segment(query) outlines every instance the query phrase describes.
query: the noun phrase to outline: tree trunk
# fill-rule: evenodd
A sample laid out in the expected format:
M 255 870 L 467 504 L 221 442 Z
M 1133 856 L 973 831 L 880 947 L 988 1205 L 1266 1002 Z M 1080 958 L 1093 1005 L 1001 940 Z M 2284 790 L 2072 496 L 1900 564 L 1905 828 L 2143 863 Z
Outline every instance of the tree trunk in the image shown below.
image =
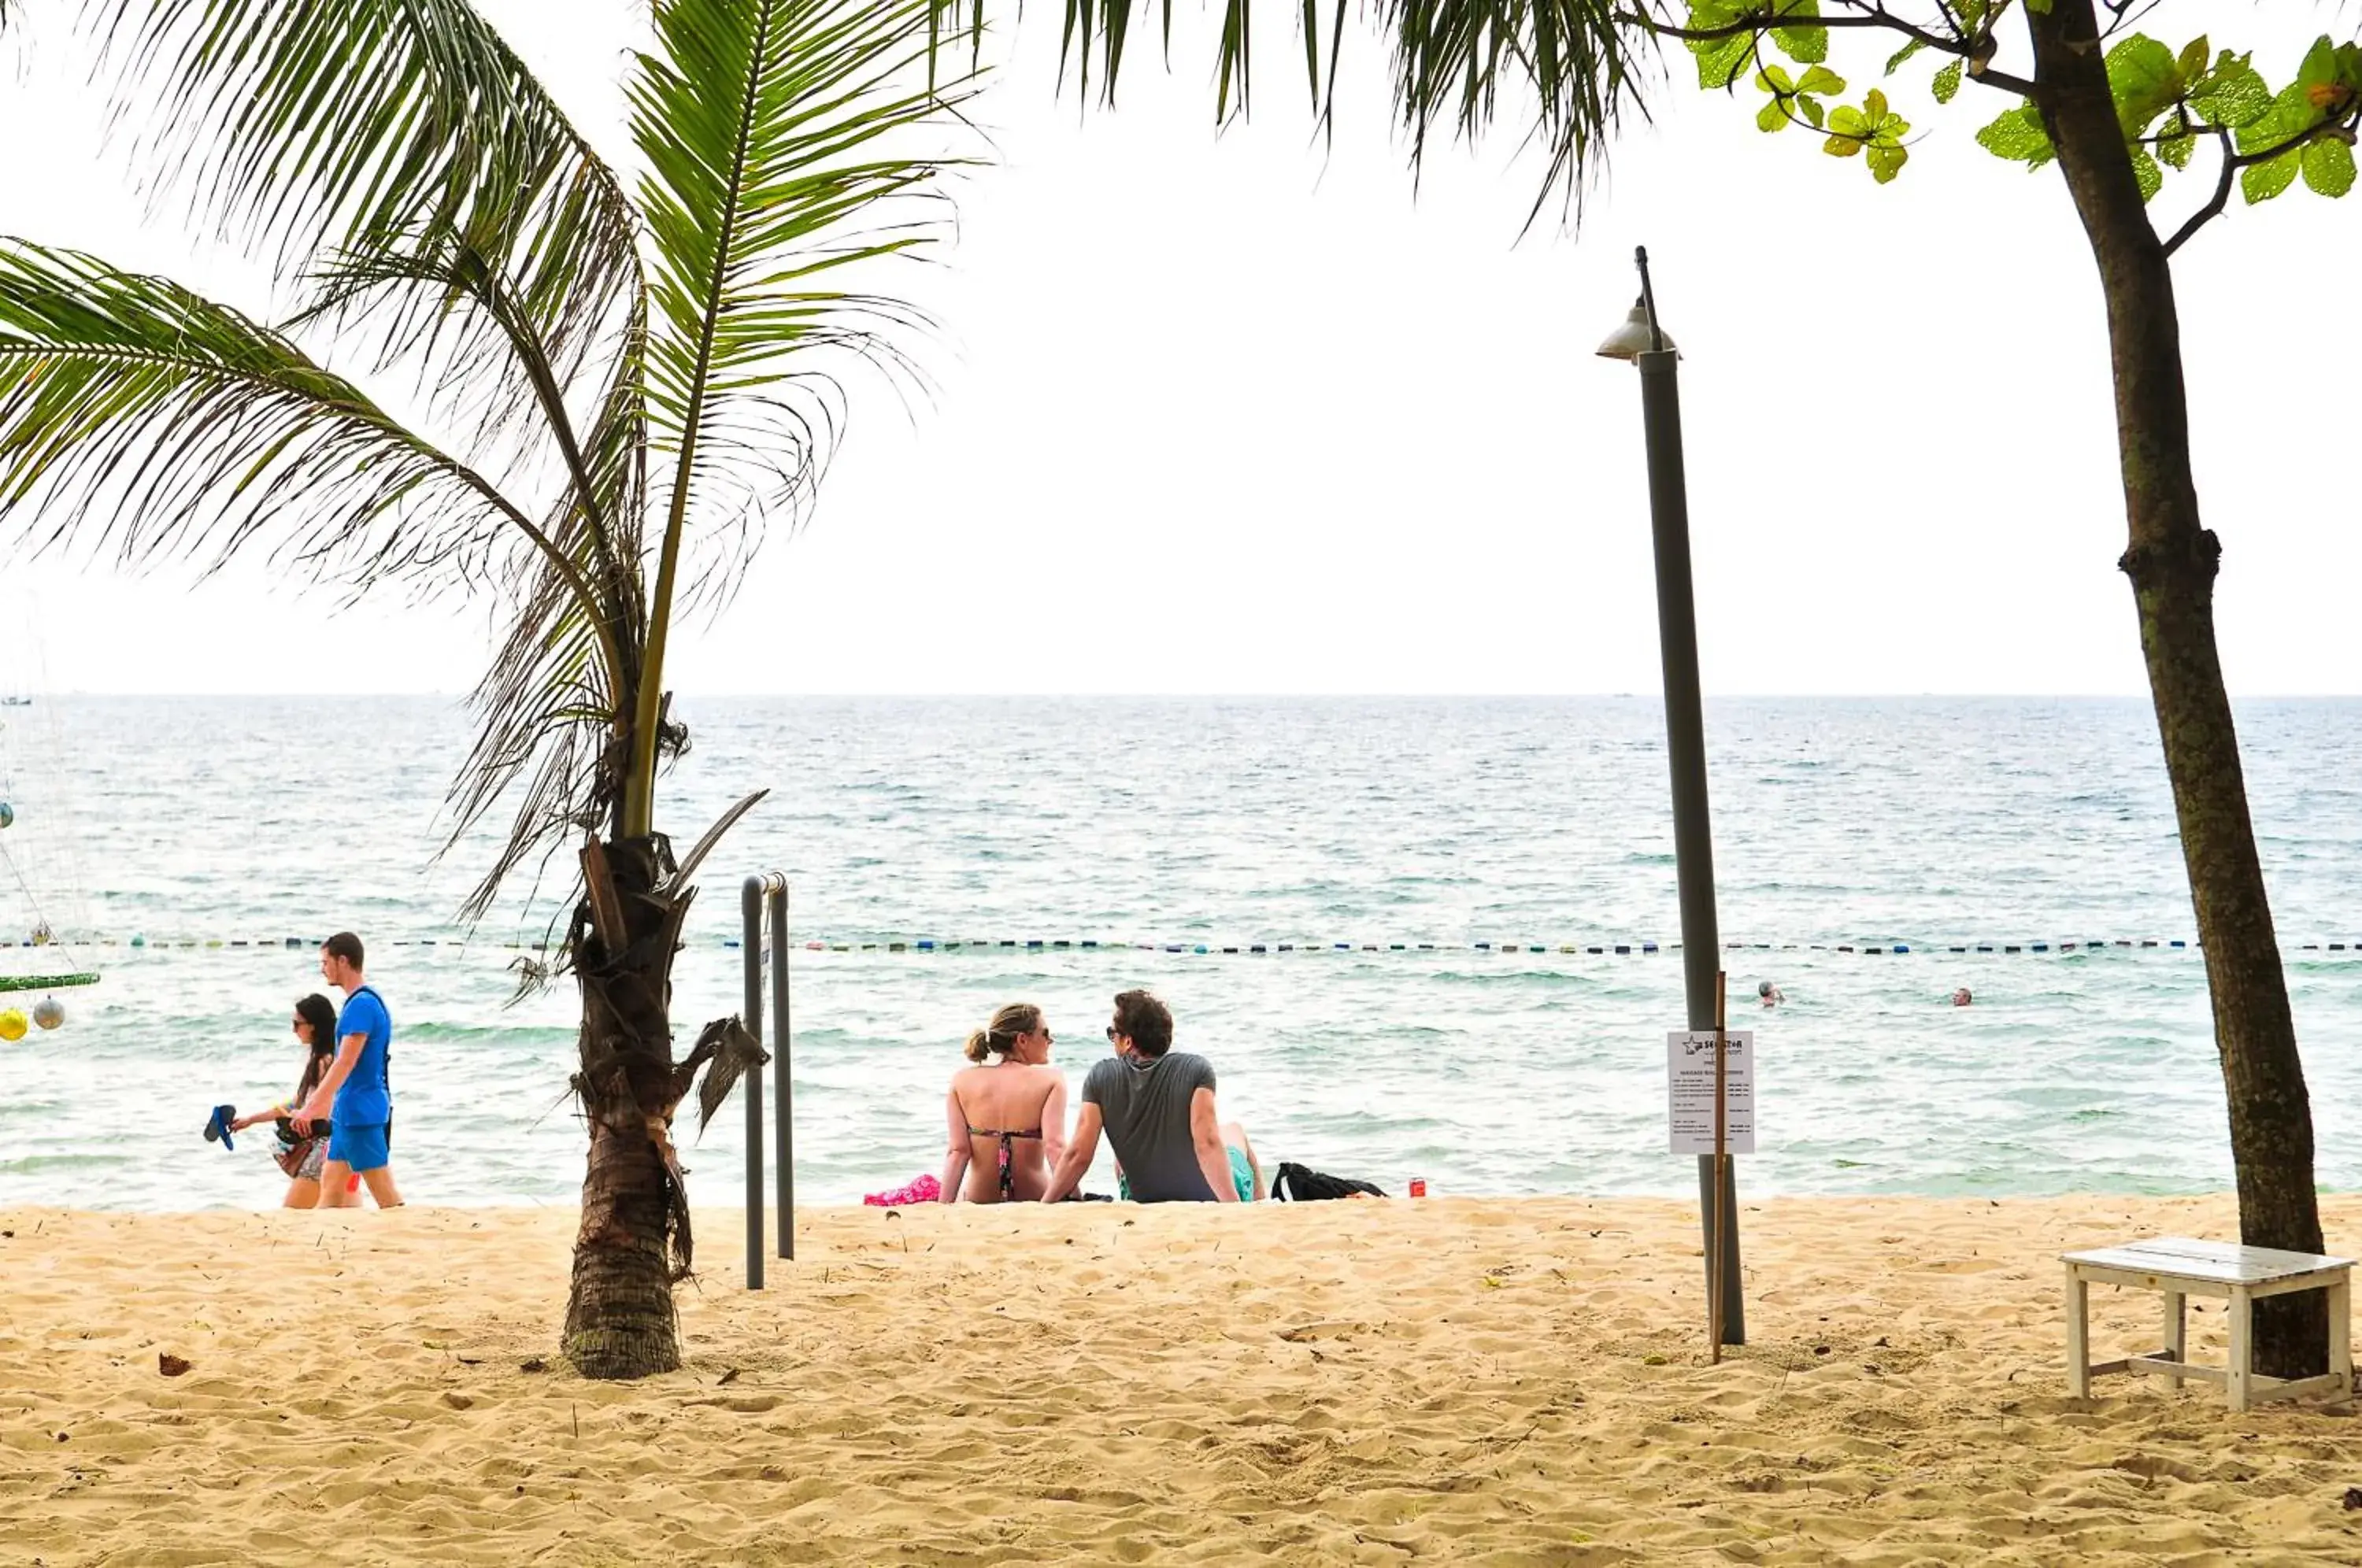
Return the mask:
M 587 1377 L 632 1378 L 678 1368 L 679 1356 L 668 1252 L 667 1175 L 655 1145 L 643 1131 L 622 1131 L 594 1115 L 564 1341 L 566 1357 Z
M 2316 1253 L 2322 1250 L 2309 1099 L 2247 804 L 2233 717 L 2217 656 L 2211 602 L 2221 545 L 2202 525 L 2190 460 L 2188 416 L 2169 259 L 2145 210 L 2109 88 L 2092 0 L 2055 0 L 2046 14 L 2029 10 L 2040 112 L 2097 262 L 2108 313 L 2129 545 L 2119 564 L 2130 579 L 2204 958 L 2227 1104 L 2244 1242 Z M 2254 1367 L 2270 1376 L 2304 1376 L 2326 1370 L 2324 1297 L 2308 1292 L 2269 1298 L 2255 1308 Z
M 686 1198 L 668 1130 L 683 1090 L 670 1051 L 670 972 L 689 900 L 687 893 L 657 890 L 668 859 L 658 838 L 587 845 L 583 858 L 588 892 L 575 917 L 572 951 L 584 1008 L 575 1088 L 590 1124 L 590 1142 L 563 1345 L 566 1357 L 587 1377 L 630 1378 L 676 1369 L 680 1362 L 672 1285 L 686 1273 L 691 1253 Z

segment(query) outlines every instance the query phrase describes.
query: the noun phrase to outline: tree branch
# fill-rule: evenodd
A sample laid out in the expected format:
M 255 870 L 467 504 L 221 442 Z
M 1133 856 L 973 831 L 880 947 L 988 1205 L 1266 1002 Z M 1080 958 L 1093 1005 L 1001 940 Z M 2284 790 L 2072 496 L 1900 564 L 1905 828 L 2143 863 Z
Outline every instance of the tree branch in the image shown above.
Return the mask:
M 1772 99 L 1788 123 L 1800 127 L 1817 135 L 1827 136 L 1831 134 L 1824 126 L 1816 126 L 1795 112 L 1793 105 L 1794 100 L 1805 95 L 1798 92 L 1783 92 L 1775 87 L 1771 89 Z M 1763 74 L 1765 63 L 1761 57 L 1761 39 L 1760 34 L 1749 42 L 1749 55 L 1759 74 Z
M 2351 125 L 2343 125 L 2336 119 L 2323 121 L 2274 146 L 2227 158 L 2227 164 L 2234 169 L 2242 169 L 2270 161 L 2291 150 L 2332 134 L 2351 134 Z
M 1713 41 L 1783 28 L 1805 29 L 1881 29 L 1903 34 L 1943 53 L 1965 57 L 1970 53 L 1970 40 L 1960 37 L 1948 38 L 1908 22 L 1881 8 L 1869 12 L 1826 16 L 1796 16 L 1762 12 L 1717 27 L 1704 28 L 1683 28 L 1635 12 L 1618 11 L 1617 20 L 1660 36 L 1689 41 Z
M 2217 126 L 2196 126 L 2192 132 L 2213 132 L 2222 144 L 2224 155 L 2215 192 L 2208 203 L 2192 215 L 2165 244 L 2164 252 L 2169 258 L 2196 232 L 2225 209 L 2232 183 L 2240 170 L 2267 163 L 2327 136 L 2352 137 L 2356 119 L 2362 118 L 2362 111 L 2350 111 L 2346 115 L 2326 119 L 2274 145 L 2244 153 L 2235 152 L 2231 127 Z
M 2038 103 L 2042 95 L 2038 84 L 2032 81 L 2006 72 L 1988 69 L 1980 70 L 1972 68 L 1965 73 L 1970 80 L 1979 84 L 2006 92 Z
M 2031 99 L 2038 98 L 2036 83 L 1988 68 L 1981 62 L 1991 58 L 1989 31 L 1971 35 L 1960 30 L 1948 4 L 1942 4 L 1945 14 L 1957 31 L 1950 37 L 1915 25 L 1874 4 L 1870 10 L 1830 16 L 1798 17 L 1762 12 L 1716 28 L 1686 28 L 1633 11 L 1617 11 L 1617 20 L 1657 36 L 1694 42 L 1712 42 L 1746 34 L 1760 35 L 1775 28 L 1880 29 L 1903 35 L 1927 48 L 1966 61 L 1968 76 L 1982 84 Z
M 2107 9 L 2112 13 L 2112 17 L 2101 34 L 2103 39 L 2113 36 L 2144 15 L 2156 9 L 2159 0 L 2103 0 Z
M 2237 169 L 2230 132 L 2226 127 L 2212 127 L 2221 143 L 2224 155 L 2216 188 L 2209 202 L 2191 215 L 2164 245 L 2164 254 L 2169 259 L 2202 226 L 2224 211 Z

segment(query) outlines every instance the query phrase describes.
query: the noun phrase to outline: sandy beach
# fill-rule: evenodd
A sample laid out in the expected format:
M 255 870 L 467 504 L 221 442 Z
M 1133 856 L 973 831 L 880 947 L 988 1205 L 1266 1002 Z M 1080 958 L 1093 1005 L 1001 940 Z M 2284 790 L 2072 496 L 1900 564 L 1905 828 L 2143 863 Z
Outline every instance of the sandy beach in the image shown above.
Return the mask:
M 2362 1513 L 2343 1504 L 2362 1473 L 2354 1407 L 2273 1407 L 2231 1418 L 2210 1390 L 2112 1378 L 2089 1403 L 2064 1397 L 2058 1250 L 2145 1233 L 2233 1234 L 2229 1198 L 1772 1200 L 1745 1209 L 1751 1344 L 1707 1365 L 1694 1218 L 1674 1202 L 1443 1199 L 1288 1206 L 817 1210 L 762 1294 L 741 1287 L 740 1213 L 701 1213 L 703 1280 L 679 1293 L 688 1365 L 635 1386 L 586 1384 L 556 1358 L 573 1215 L 557 1209 L 170 1215 L 0 1209 L 0 1561 L 14 1564 L 1219 1562 L 1530 1563 L 2195 1563 L 2362 1562 Z M 2094 1295 L 2095 1349 L 2154 1344 L 2154 1297 Z M 2362 1198 L 2328 1200 L 2331 1245 L 2362 1237 Z M 2220 1354 L 2222 1317 L 2211 1307 L 2193 1319 L 2192 1357 Z

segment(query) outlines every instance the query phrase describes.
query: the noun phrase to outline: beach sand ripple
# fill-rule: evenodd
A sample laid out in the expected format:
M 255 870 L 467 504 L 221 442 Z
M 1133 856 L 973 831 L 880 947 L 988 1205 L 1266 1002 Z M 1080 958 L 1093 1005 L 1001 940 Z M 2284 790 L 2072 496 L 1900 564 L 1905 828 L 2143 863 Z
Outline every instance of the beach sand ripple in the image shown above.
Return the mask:
M 2233 1418 L 2207 1388 L 2111 1378 L 2091 1402 L 2064 1397 L 2059 1250 L 2147 1233 L 2233 1234 L 2227 1198 L 2050 1199 L 1783 1199 L 1744 1209 L 1751 1344 L 1708 1365 L 1695 1216 L 1669 1201 L 1440 1199 L 1293 1206 L 818 1210 L 800 1221 L 797 1264 L 772 1263 L 770 1290 L 743 1290 L 737 1212 L 701 1214 L 706 1277 L 679 1295 L 688 1366 L 631 1386 L 583 1382 L 555 1353 L 574 1216 L 551 1209 L 157 1216 L 0 1209 L 0 1562 L 49 1567 L 230 1563 L 999 1562 L 2152 1564 L 2362 1562 L 2361 1439 L 2352 1406 L 2270 1407 Z M 2157 1297 L 2094 1291 L 2098 1353 L 2154 1347 Z M 2192 1311 L 2192 1358 L 2220 1357 L 2224 1317 L 2212 1303 Z M 2327 1199 L 2332 1240 L 2362 1236 L 2362 1198 Z

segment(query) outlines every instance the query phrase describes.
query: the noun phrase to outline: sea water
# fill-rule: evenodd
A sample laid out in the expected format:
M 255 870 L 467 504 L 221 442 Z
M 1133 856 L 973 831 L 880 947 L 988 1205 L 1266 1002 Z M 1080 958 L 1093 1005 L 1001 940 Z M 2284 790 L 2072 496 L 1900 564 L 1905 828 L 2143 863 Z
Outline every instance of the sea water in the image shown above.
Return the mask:
M 743 792 L 770 791 L 707 865 L 676 976 L 679 1038 L 742 1004 L 738 882 L 772 867 L 792 878 L 790 1069 L 799 1198 L 844 1203 L 942 1165 L 944 1089 L 966 1034 L 1008 1000 L 1043 1005 L 1076 1081 L 1098 1055 L 1114 992 L 1156 989 L 1266 1158 L 1438 1193 L 1684 1192 L 1694 1163 L 1667 1153 L 1664 1033 L 1684 1022 L 1661 708 L 1653 699 L 1017 699 L 690 701 L 693 746 L 665 784 L 661 822 L 684 845 Z M 2186 1191 L 2228 1183 L 2224 1112 L 2200 954 L 2163 944 L 2195 934 L 2152 715 L 2139 701 L 1885 699 L 1717 701 L 1707 712 L 1719 911 L 1734 1026 L 1757 1032 L 1760 1143 L 1739 1174 L 1747 1193 Z M 451 917 L 490 856 L 481 833 L 437 858 L 444 790 L 470 733 L 451 700 L 62 699 L 11 712 L 1 932 L 48 918 L 71 946 L 0 952 L 11 972 L 95 966 L 101 985 L 63 993 L 68 1024 L 0 1046 L 0 1202 L 145 1209 L 271 1205 L 282 1190 L 262 1132 L 226 1152 L 200 1136 L 210 1106 L 263 1107 L 294 1087 L 291 1002 L 319 985 L 312 943 L 338 928 L 360 932 L 394 1017 L 395 1172 L 413 1202 L 563 1205 L 579 1190 L 585 1134 L 568 1097 L 576 999 L 566 983 L 516 1003 L 513 968 L 563 911 L 514 898 L 469 932 Z M 2362 919 L 2351 900 L 2362 818 L 2362 701 L 2242 703 L 2247 781 L 2311 1087 L 2323 1185 L 2362 1186 Z M 686 1110 L 679 1138 L 697 1201 L 735 1204 L 743 1193 L 743 1110 L 734 1099 L 701 1135 Z M 1765 977 L 1786 1005 L 1755 1006 Z M 567 891 L 562 856 L 542 891 Z

